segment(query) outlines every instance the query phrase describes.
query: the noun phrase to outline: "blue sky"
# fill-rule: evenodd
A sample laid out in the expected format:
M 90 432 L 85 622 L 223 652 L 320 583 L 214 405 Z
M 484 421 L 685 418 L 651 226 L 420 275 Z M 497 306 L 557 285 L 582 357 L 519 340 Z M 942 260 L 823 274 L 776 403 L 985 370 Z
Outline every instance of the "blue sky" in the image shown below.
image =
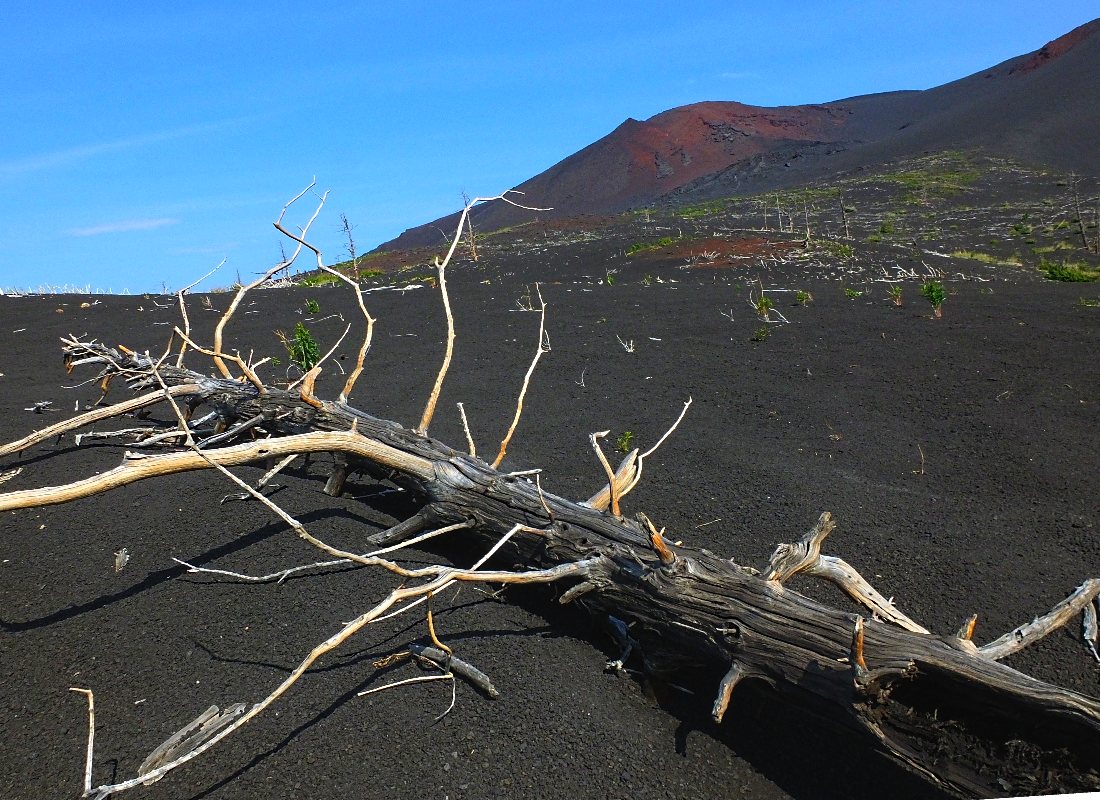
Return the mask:
M 703 100 L 733 100 L 765 106 L 820 102 L 880 91 L 930 88 L 1032 50 L 1098 15 L 1095 0 L 1084 2 L 784 2 L 577 3 L 569 2 L 353 3 L 217 2 L 4 2 L 0 8 L 0 237 L 0 287 L 79 286 L 140 293 L 184 286 L 226 258 L 226 266 L 199 290 L 249 278 L 280 259 L 280 239 L 271 224 L 284 203 L 315 178 L 331 195 L 310 236 L 332 263 L 346 257 L 339 215 L 349 217 L 360 252 L 461 206 L 461 193 L 494 195 L 539 172 L 612 130 L 627 117 L 643 119 L 669 108 Z M 312 210 L 304 205 L 289 221 L 300 225 Z

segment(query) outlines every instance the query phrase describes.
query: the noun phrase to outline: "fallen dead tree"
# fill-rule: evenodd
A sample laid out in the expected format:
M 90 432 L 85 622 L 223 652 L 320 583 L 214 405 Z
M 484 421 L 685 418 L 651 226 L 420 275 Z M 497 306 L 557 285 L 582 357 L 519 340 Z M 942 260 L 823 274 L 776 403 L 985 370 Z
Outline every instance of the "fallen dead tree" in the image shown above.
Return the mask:
M 433 646 L 414 645 L 405 658 L 425 659 L 438 667 L 437 680 L 469 679 L 490 695 L 492 683 L 435 637 L 430 600 L 456 581 L 499 583 L 561 583 L 561 602 L 577 602 L 618 630 L 623 650 L 616 664 L 635 663 L 656 679 L 692 666 L 715 672 L 713 715 L 718 720 L 736 715 L 736 687 L 744 680 L 767 681 L 792 702 L 815 704 L 838 722 L 868 734 L 868 744 L 958 795 L 991 796 L 1027 786 L 1028 791 L 1069 791 L 1100 788 L 1100 701 L 1028 677 L 998 662 L 1082 613 L 1088 642 L 1095 642 L 1098 578 L 1087 582 L 1050 613 L 981 647 L 972 641 L 973 619 L 956 635 L 936 636 L 892 606 L 847 563 L 820 553 L 834 523 L 826 512 L 801 541 L 779 546 L 764 572 L 670 541 L 647 517 L 627 518 L 622 507 L 653 450 L 632 453 L 614 470 L 592 434 L 592 444 L 607 473 L 607 484 L 583 503 L 543 493 L 537 476 L 499 470 L 522 409 L 522 401 L 492 464 L 476 457 L 472 440 L 464 453 L 429 437 L 428 432 L 454 340 L 416 430 L 372 416 L 346 403 L 366 357 L 373 323 L 355 286 L 368 329 L 355 367 L 336 401 L 315 396 L 316 368 L 295 388 L 280 388 L 260 380 L 259 366 L 222 350 L 223 333 L 240 301 L 261 280 L 241 290 L 219 322 L 211 349 L 192 342 L 185 312 L 172 346 L 159 357 L 76 338 L 63 342 L 68 367 L 95 370 L 105 392 L 114 380 L 124 380 L 141 395 L 47 428 L 1 448 L 0 459 L 101 420 L 164 404 L 178 421 L 177 429 L 130 432 L 136 443 L 117 468 L 67 485 L 0 494 L 0 511 L 73 501 L 129 483 L 199 469 L 219 469 L 333 560 L 296 568 L 320 569 L 340 562 L 385 569 L 400 577 L 403 584 L 312 650 L 281 684 L 257 702 L 207 710 L 149 755 L 133 779 L 92 787 L 93 743 L 89 735 L 85 795 L 103 797 L 156 779 L 210 749 L 281 698 L 316 661 L 376 621 L 418 607 L 424 611 Z M 273 463 L 266 479 L 293 458 L 313 453 L 337 454 L 324 491 L 337 495 L 354 472 L 399 486 L 415 500 L 416 513 L 373 539 L 376 550 L 363 554 L 333 548 L 228 469 L 244 463 Z M 403 568 L 390 553 L 438 535 L 449 537 L 482 554 L 472 568 Z M 811 600 L 787 586 L 799 574 L 833 580 L 859 604 L 857 612 L 836 609 Z M 183 366 L 189 348 L 209 356 L 220 376 L 211 377 Z M 446 304 L 445 260 L 439 265 L 439 285 Z M 541 329 L 532 368 L 547 346 Z M 285 573 L 235 577 L 278 580 Z

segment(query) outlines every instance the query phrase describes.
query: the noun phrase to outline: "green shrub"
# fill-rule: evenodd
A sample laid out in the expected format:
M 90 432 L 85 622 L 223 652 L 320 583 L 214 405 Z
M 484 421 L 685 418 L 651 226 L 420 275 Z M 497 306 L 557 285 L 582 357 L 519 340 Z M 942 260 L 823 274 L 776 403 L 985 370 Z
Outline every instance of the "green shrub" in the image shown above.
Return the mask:
M 756 329 L 749 339 L 754 342 L 764 342 L 770 335 L 770 329 L 766 324 Z
M 1059 264 L 1049 261 L 1045 258 L 1041 258 L 1039 267 L 1045 274 L 1047 279 L 1066 282 L 1090 282 L 1100 278 L 1100 272 L 1088 269 L 1082 262 L 1072 262 L 1066 261 Z
M 946 293 L 942 283 L 935 281 L 928 281 L 921 286 L 921 294 L 928 299 L 933 309 L 934 316 L 938 318 L 942 316 L 942 304 L 945 298 Z
M 316 314 L 320 313 L 320 308 L 319 304 L 316 300 L 312 299 L 307 299 L 305 302 L 306 311 L 310 314 Z
M 290 362 L 300 368 L 303 372 L 307 372 L 315 366 L 320 361 L 320 353 L 318 345 L 311 333 L 302 322 L 296 322 L 293 338 L 288 337 L 283 331 L 276 331 L 276 335 L 282 342 L 287 351 Z
M 795 295 L 796 302 L 800 305 L 804 306 L 813 301 L 813 297 L 811 293 L 803 290 L 798 290 Z
M 629 453 L 633 448 L 633 444 L 634 436 L 633 432 L 628 430 L 622 433 L 616 440 L 616 449 L 623 453 Z
M 857 290 L 849 287 L 845 287 L 844 292 L 847 298 L 852 299 L 857 299 L 863 295 L 863 291 Z

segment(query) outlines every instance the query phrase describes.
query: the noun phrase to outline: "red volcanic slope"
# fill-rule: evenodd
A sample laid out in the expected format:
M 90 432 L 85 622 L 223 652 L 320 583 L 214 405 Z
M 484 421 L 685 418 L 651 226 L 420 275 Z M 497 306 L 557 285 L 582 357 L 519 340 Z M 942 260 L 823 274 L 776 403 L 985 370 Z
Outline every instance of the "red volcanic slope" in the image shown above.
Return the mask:
M 931 150 L 981 150 L 1062 169 L 1088 173 L 1100 171 L 1100 148 L 1095 145 L 1100 120 L 1100 20 L 1094 20 L 1030 53 L 934 89 L 861 96 L 819 105 L 766 108 L 725 101 L 701 102 L 665 111 L 645 121 L 629 119 L 607 135 L 517 187 L 533 205 L 553 208 L 552 216 L 617 213 L 674 194 L 683 202 L 808 183 L 844 171 L 908 157 Z M 484 231 L 530 219 L 531 214 L 501 203 L 476 208 L 473 222 Z M 454 215 L 410 230 L 378 250 L 398 249 L 440 242 L 439 228 L 452 229 Z
M 760 108 L 733 102 L 702 102 L 665 111 L 643 122 L 629 119 L 611 133 L 519 187 L 532 196 L 547 197 L 571 213 L 598 213 L 619 210 L 644 202 L 737 162 L 772 150 L 778 143 L 834 141 L 841 137 L 847 113 L 825 105 Z
M 850 112 L 837 106 L 817 105 L 763 108 L 730 101 L 708 101 L 671 109 L 644 121 L 629 119 L 605 136 L 517 187 L 530 202 L 553 208 L 552 216 L 613 213 L 648 203 L 658 197 L 745 160 L 791 145 L 841 141 Z M 453 216 L 406 231 L 401 237 L 378 248 L 384 250 L 412 247 L 441 241 L 439 231 L 453 228 Z M 472 215 L 476 226 L 487 231 L 529 218 L 531 214 L 500 203 L 478 208 Z
M 1048 43 L 1038 50 L 1014 61 L 1009 69 L 1009 74 L 1017 72 L 1027 72 L 1038 68 L 1066 53 L 1100 31 L 1100 18 L 1074 29 L 1068 33 Z

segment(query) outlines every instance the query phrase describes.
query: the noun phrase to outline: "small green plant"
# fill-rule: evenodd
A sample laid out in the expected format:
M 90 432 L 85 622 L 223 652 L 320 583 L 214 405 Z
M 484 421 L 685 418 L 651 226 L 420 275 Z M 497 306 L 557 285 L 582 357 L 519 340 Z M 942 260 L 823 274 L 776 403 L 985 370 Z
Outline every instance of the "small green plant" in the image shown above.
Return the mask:
M 276 335 L 287 350 L 289 361 L 303 371 L 307 372 L 315 366 L 320 361 L 320 353 L 318 345 L 311 333 L 302 322 L 296 322 L 293 338 L 288 337 L 283 331 L 276 331 Z
M 921 294 L 928 299 L 933 309 L 933 315 L 936 319 L 942 317 L 942 304 L 945 298 L 946 293 L 942 283 L 935 281 L 928 281 L 921 286 Z
M 755 304 L 755 308 L 759 316 L 765 321 L 769 321 L 770 317 L 770 312 L 774 307 L 774 302 L 769 298 L 762 294 Z
M 763 342 L 770 336 L 771 330 L 766 324 L 756 329 L 749 339 L 754 342 Z
M 648 286 L 652 285 L 654 278 L 648 273 L 643 276 L 642 281 L 643 285 Z
M 797 290 L 795 296 L 796 302 L 800 305 L 804 306 L 814 301 L 811 293 L 803 290 Z
M 608 286 L 613 286 L 615 283 L 615 275 L 611 272 L 606 272 L 602 282 Z
M 1064 261 L 1059 265 L 1042 257 L 1038 268 L 1045 273 L 1047 279 L 1066 282 L 1090 282 L 1100 278 L 1100 272 L 1088 269 L 1084 263 L 1078 262 Z
M 628 430 L 623 432 L 616 440 L 616 448 L 619 452 L 628 453 L 634 448 L 633 444 L 634 438 L 633 432 Z
M 358 279 L 369 279 L 379 277 L 385 275 L 384 271 L 380 269 L 363 269 L 358 274 Z
M 1078 303 L 1081 307 L 1090 308 L 1100 308 L 1100 297 L 1096 298 L 1089 298 L 1083 296 L 1079 298 Z
M 1027 215 L 1025 214 L 1021 221 L 1015 223 L 1011 226 L 1011 230 L 1014 235 L 1021 237 L 1031 236 L 1032 230 L 1032 226 L 1027 223 Z
M 892 235 L 896 233 L 896 227 L 894 219 L 891 215 L 887 215 L 879 227 L 879 233 L 883 235 Z
M 895 306 L 900 307 L 903 305 L 903 292 L 902 287 L 898 284 L 892 284 L 888 290 L 888 295 Z
M 859 290 L 854 289 L 849 287 L 844 287 L 844 293 L 848 299 L 857 299 L 863 296 L 864 292 Z
M 307 313 L 314 315 L 320 313 L 320 307 L 318 301 L 312 299 L 308 299 L 305 301 L 305 305 Z

